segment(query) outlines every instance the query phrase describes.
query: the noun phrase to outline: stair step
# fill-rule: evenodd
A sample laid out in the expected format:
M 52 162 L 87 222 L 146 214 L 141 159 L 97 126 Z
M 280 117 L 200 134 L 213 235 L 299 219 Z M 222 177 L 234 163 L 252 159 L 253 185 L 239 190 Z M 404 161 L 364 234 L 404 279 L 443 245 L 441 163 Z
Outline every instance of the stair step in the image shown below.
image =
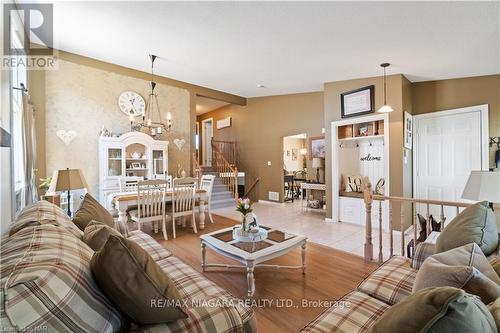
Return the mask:
M 230 199 L 212 200 L 211 203 L 211 209 L 221 208 L 233 206 L 235 205 L 235 199 L 233 198 L 228 198 Z
M 226 192 L 222 192 L 212 193 L 211 199 L 213 200 L 228 199 L 234 199 L 233 195 L 231 192 L 227 191 Z

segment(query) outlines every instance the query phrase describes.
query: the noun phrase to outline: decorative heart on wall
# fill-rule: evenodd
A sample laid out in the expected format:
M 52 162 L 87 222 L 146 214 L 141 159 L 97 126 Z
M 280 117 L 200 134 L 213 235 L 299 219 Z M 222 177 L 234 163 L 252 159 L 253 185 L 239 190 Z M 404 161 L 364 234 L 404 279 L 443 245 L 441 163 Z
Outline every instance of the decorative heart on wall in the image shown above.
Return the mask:
M 185 145 L 186 141 L 185 139 L 175 139 L 173 140 L 175 145 L 176 145 L 179 150 L 182 150 L 182 147 Z
M 56 135 L 66 144 L 64 145 L 69 145 L 73 139 L 77 136 L 77 132 L 73 130 L 67 130 L 69 131 L 63 130 L 58 130 L 57 132 L 56 130 Z

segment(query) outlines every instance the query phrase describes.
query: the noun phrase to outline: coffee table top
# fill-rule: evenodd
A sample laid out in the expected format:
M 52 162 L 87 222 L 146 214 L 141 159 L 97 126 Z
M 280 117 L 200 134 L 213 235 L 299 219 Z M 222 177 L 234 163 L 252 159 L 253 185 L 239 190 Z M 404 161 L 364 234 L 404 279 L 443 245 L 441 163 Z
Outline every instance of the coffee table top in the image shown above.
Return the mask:
M 298 235 L 283 231 L 260 225 L 259 227 L 265 229 L 268 233 L 266 239 L 253 242 L 243 242 L 233 239 L 233 227 L 226 228 L 200 236 L 200 239 L 206 244 L 217 251 L 222 252 L 227 255 L 238 257 L 238 258 L 248 260 L 257 259 L 264 256 L 268 256 L 269 254 L 291 249 L 307 239 L 305 236 Z

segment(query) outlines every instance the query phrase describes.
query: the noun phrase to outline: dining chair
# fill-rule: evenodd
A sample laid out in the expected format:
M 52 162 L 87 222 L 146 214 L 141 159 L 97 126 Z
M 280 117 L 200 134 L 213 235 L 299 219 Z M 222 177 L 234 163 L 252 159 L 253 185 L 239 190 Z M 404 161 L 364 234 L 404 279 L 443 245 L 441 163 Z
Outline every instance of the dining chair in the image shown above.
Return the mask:
M 144 180 L 144 177 L 136 176 L 126 176 L 124 177 L 120 177 L 119 182 L 120 188 L 120 192 L 136 192 L 137 190 L 138 182 Z
M 200 184 L 200 188 L 206 191 L 207 203 L 206 207 L 206 211 L 208 212 L 209 219 L 212 224 L 214 223 L 211 212 L 211 199 L 213 187 L 215 179 L 215 175 L 203 175 L 201 178 Z
M 195 198 L 197 178 L 188 177 L 186 178 L 177 178 L 173 180 L 171 211 L 166 213 L 172 218 L 173 237 L 176 238 L 176 218 L 183 217 L 191 215 L 191 222 L 194 233 L 197 233 L 197 230 L 195 216 Z M 183 224 L 185 227 L 185 222 Z
M 142 224 L 146 222 L 151 222 L 153 223 L 161 221 L 164 239 L 167 240 L 168 238 L 166 230 L 165 217 L 165 201 L 167 186 L 167 182 L 164 180 L 146 180 L 138 182 L 138 196 L 137 201 L 138 205 L 137 210 L 130 211 L 129 213 L 133 222 L 138 223 L 138 230 L 142 229 Z

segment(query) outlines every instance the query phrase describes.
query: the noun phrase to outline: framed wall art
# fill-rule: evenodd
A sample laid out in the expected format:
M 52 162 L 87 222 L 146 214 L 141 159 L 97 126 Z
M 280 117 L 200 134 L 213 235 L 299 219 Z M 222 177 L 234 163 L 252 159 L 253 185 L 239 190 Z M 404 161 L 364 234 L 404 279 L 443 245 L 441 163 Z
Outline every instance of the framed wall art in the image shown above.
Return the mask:
M 412 115 L 407 112 L 404 112 L 404 147 L 408 149 L 412 149 L 413 137 L 413 119 Z
M 346 92 L 341 94 L 341 117 L 344 118 L 353 117 L 366 114 L 373 113 L 374 111 L 374 85 L 371 85 L 354 90 Z
M 309 159 L 318 158 L 325 158 L 326 154 L 325 149 L 325 137 L 323 136 L 319 136 L 317 137 L 311 137 L 309 142 L 310 144 L 309 148 L 310 154 Z

